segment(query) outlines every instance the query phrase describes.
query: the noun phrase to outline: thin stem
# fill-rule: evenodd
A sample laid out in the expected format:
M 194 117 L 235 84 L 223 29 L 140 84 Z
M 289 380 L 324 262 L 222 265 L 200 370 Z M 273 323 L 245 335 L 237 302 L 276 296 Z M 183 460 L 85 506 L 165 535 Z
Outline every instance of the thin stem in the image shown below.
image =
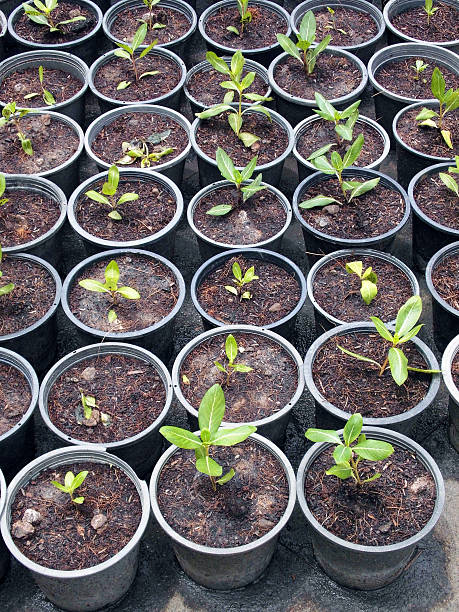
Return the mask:
M 362 482 L 359 476 L 358 469 L 358 459 L 356 463 L 356 461 L 354 461 L 353 457 L 351 454 L 350 462 L 351 466 L 357 481 L 357 484 L 362 485 Z
M 216 492 L 217 488 L 216 486 L 215 477 L 213 476 L 209 476 L 211 481 L 212 487 L 214 492 Z M 206 444 L 205 448 L 206 456 L 209 457 L 209 448 Z
M 138 75 L 138 74 L 135 57 L 134 58 L 134 53 L 132 53 L 131 58 L 132 63 L 134 71 L 136 82 L 139 80 Z
M 239 89 L 238 93 L 239 95 L 239 101 L 238 114 L 241 121 L 240 122 L 242 126 L 242 93 Z M 237 135 L 239 136 L 240 129 L 239 127 Z
M 389 358 L 389 356 L 387 355 L 385 360 L 380 369 L 379 375 L 377 376 L 382 376 L 388 364 Z

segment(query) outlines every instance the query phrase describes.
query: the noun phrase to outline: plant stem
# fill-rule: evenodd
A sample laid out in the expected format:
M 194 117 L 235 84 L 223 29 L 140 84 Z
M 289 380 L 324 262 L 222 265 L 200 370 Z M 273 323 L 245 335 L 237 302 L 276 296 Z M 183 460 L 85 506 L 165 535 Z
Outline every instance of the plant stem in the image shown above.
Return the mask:
M 134 71 L 136 82 L 138 82 L 139 78 L 138 79 L 138 74 L 135 57 L 133 52 L 131 58 Z
M 380 369 L 379 375 L 377 376 L 382 376 L 388 364 L 389 358 L 389 356 L 387 355 L 385 360 Z
M 350 463 L 356 479 L 358 485 L 362 485 L 362 482 L 359 476 L 358 469 L 358 459 L 356 463 L 356 461 L 354 461 L 353 457 L 351 454 Z

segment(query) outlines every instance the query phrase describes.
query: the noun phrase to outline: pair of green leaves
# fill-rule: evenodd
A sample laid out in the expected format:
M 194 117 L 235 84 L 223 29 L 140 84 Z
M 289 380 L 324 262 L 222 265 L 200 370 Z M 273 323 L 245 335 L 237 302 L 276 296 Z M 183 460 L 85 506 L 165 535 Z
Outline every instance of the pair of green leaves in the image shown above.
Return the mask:
M 430 24 L 430 19 L 438 9 L 438 7 L 434 7 L 433 4 L 433 0 L 425 0 L 424 9 L 424 10 L 427 15 L 427 22 L 429 26 Z
M 240 17 L 241 28 L 240 30 L 234 26 L 229 26 L 225 29 L 239 36 L 242 36 L 244 29 L 245 25 L 252 21 L 252 12 L 249 10 L 248 5 L 249 0 L 237 0 L 237 6 Z
M 142 23 L 137 30 L 133 38 L 132 47 L 124 43 L 116 43 L 119 48 L 114 51 L 115 55 L 120 58 L 130 60 L 133 68 L 136 81 L 137 81 L 148 76 L 153 76 L 161 72 L 157 70 L 151 71 L 147 71 L 139 75 L 138 73 L 135 55 L 136 50 L 142 45 L 147 35 L 148 27 L 146 23 Z M 157 45 L 157 39 L 139 53 L 139 59 L 144 57 Z M 120 90 L 126 89 L 131 83 L 131 81 L 123 81 L 118 84 L 117 89 Z
M 44 3 L 39 0 L 33 0 L 34 7 L 26 3 L 23 6 L 24 11 L 31 21 L 39 25 L 45 25 L 49 28 L 50 32 L 56 32 L 61 30 L 60 26 L 80 21 L 86 20 L 85 16 L 79 15 L 67 20 L 65 20 L 55 24 L 51 18 L 51 14 L 58 6 L 57 0 L 45 0 Z
M 25 95 L 23 99 L 31 99 L 36 97 L 42 95 L 43 99 L 46 104 L 50 106 L 55 105 L 56 101 L 54 97 L 50 91 L 45 88 L 44 83 L 44 71 L 43 66 L 40 65 L 38 70 L 39 76 L 39 80 L 42 90 L 41 94 L 36 92 Z
M 448 174 L 442 172 L 438 174 L 440 178 L 447 188 L 451 190 L 455 195 L 459 197 L 459 186 L 456 180 Z M 455 166 L 450 166 L 448 169 L 448 173 L 459 174 L 459 156 L 455 156 Z
M 51 482 L 56 488 L 65 493 L 69 494 L 70 498 L 73 503 L 80 504 L 84 503 L 84 497 L 80 496 L 80 497 L 73 498 L 73 494 L 77 488 L 81 486 L 86 478 L 89 472 L 87 471 L 83 471 L 79 472 L 76 476 L 70 471 L 65 474 L 64 483 L 63 485 L 57 481 L 53 480 Z
M 233 282 L 237 287 L 229 286 L 225 286 L 225 289 L 229 292 L 237 296 L 240 296 L 240 302 L 243 299 L 251 299 L 252 295 L 249 291 L 243 291 L 244 286 L 253 281 L 260 278 L 255 274 L 255 270 L 254 266 L 249 267 L 243 275 L 239 262 L 235 261 L 232 266 L 232 271 L 234 278 Z
M 0 119 L 0 127 L 1 127 L 9 123 L 10 121 L 14 123 L 17 131 L 17 135 L 21 143 L 21 146 L 24 153 L 30 156 L 34 153 L 31 141 L 25 135 L 20 128 L 20 120 L 31 111 L 28 109 L 22 109 L 16 108 L 16 102 L 9 102 L 2 110 L 2 116 Z
M 156 29 L 162 29 L 166 27 L 166 26 L 167 25 L 156 22 L 154 24 L 152 23 L 153 11 L 153 7 L 157 5 L 162 0 L 143 0 L 144 5 L 148 8 L 149 12 L 149 16 L 148 21 L 144 21 L 148 26 L 149 30 Z
M 376 273 L 373 271 L 371 266 L 364 271 L 363 270 L 363 265 L 362 260 L 346 263 L 345 269 L 348 273 L 357 275 L 361 282 L 360 293 L 365 304 L 368 306 L 377 295 L 377 281 L 378 279 Z
M 312 111 L 325 120 L 335 123 L 335 131 L 341 140 L 351 141 L 353 136 L 353 129 L 359 116 L 358 108 L 361 102 L 360 99 L 342 111 L 339 111 L 319 93 L 315 91 L 315 100 L 320 110 L 314 109 Z M 344 124 L 339 122 L 346 120 Z
M 230 375 L 234 372 L 249 373 L 247 372 L 253 371 L 253 368 L 244 364 L 240 363 L 234 363 L 239 351 L 237 342 L 233 335 L 229 334 L 226 339 L 225 344 L 225 350 L 226 356 L 228 360 L 227 368 L 224 367 L 220 362 L 216 361 L 214 363 L 219 370 L 227 375 L 227 382 L 229 382 Z
M 117 192 L 119 183 L 119 171 L 116 165 L 113 165 L 109 168 L 107 181 L 102 185 L 102 193 L 91 190 L 85 192 L 85 195 L 94 201 L 108 206 L 112 209 L 108 214 L 109 217 L 114 220 L 122 220 L 122 216 L 117 209 L 118 206 L 128 202 L 137 200 L 140 196 L 138 194 L 129 192 L 122 195 L 117 199 L 114 198 Z
M 8 283 L 10 284 L 5 285 L 2 287 L 0 287 L 0 297 L 8 294 L 13 290 L 15 286 L 13 283 Z M 3 254 L 1 244 L 0 245 L 0 265 L 1 263 L 3 258 Z M 1 270 L 0 271 L 0 278 L 1 278 L 3 274 Z
M 415 61 L 415 65 L 412 65 L 411 67 L 415 72 L 414 80 L 419 80 L 422 73 L 429 65 L 424 63 L 423 59 L 419 59 Z
M 80 392 L 81 396 L 81 404 L 83 408 L 84 414 L 84 419 L 91 419 L 93 409 L 97 408 L 96 398 L 94 396 L 86 395 L 82 392 Z

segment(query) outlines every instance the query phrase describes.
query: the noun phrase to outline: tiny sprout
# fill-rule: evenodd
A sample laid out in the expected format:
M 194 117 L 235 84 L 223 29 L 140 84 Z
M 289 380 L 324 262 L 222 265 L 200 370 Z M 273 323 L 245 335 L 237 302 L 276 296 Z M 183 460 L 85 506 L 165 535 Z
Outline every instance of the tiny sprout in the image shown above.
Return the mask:
M 247 439 L 258 428 L 250 425 L 244 425 L 231 429 L 220 427 L 225 411 L 225 399 L 223 389 L 218 383 L 207 390 L 201 402 L 198 413 L 198 418 L 200 430 L 200 437 L 185 429 L 169 426 L 162 426 L 159 431 L 170 443 L 174 444 L 180 448 L 194 450 L 196 459 L 196 470 L 209 476 L 213 491 L 217 490 L 217 484 L 222 485 L 229 481 L 235 474 L 233 467 L 222 477 L 222 467 L 213 459 L 209 455 L 209 448 L 213 446 L 233 446 Z
M 310 428 L 305 433 L 306 438 L 314 442 L 328 442 L 336 445 L 333 453 L 334 465 L 326 471 L 326 475 L 333 475 L 342 480 L 352 478 L 359 485 L 374 481 L 382 475 L 377 472 L 362 481 L 357 467 L 361 459 L 372 461 L 380 461 L 393 454 L 394 450 L 392 444 L 379 440 L 369 439 L 362 433 L 363 419 L 361 414 L 355 412 L 347 421 L 343 431 L 343 442 L 337 432 L 333 430 L 325 430 Z M 351 446 L 356 439 L 357 443 Z
M 152 162 L 155 163 L 159 162 L 161 158 L 174 152 L 175 148 L 171 147 L 164 147 L 157 150 L 159 145 L 163 140 L 167 139 L 171 132 L 169 129 L 163 132 L 155 133 L 145 138 L 136 138 L 129 142 L 123 142 L 122 147 L 123 157 L 116 161 L 115 164 L 126 165 L 133 164 L 135 161 L 140 160 L 142 168 L 150 167 Z
M 226 385 L 229 384 L 231 375 L 235 372 L 248 373 L 254 369 L 244 364 L 234 363 L 239 351 L 237 342 L 233 335 L 229 334 L 226 339 L 225 344 L 225 351 L 228 362 L 226 369 L 220 362 L 216 361 L 214 363 L 218 370 L 226 374 Z
M 120 296 L 130 300 L 140 299 L 140 294 L 133 288 L 126 286 L 118 287 L 118 282 L 120 274 L 119 268 L 117 263 L 115 260 L 111 260 L 105 269 L 104 275 L 105 277 L 105 283 L 92 279 L 84 279 L 79 281 L 79 285 L 85 289 L 94 292 L 107 293 L 111 296 L 112 302 L 110 310 L 108 312 L 108 320 L 110 324 L 117 319 L 117 314 L 113 309 L 118 303 L 118 296 Z
M 427 24 L 430 25 L 430 19 L 438 9 L 438 7 L 434 7 L 433 4 L 433 0 L 425 0 L 424 10 L 427 15 Z
M 377 295 L 377 276 L 370 266 L 363 273 L 363 265 L 361 261 L 355 261 L 353 262 L 346 263 L 346 270 L 348 273 L 357 275 L 361 282 L 360 293 L 365 304 L 368 306 Z
M 0 172 L 0 206 L 2 206 L 8 202 L 10 200 L 7 198 L 2 198 L 2 197 L 5 192 L 6 188 L 6 179 L 4 174 Z
M 90 419 L 92 415 L 94 409 L 98 407 L 96 401 L 96 397 L 88 395 L 84 395 L 84 393 L 80 391 L 81 397 L 81 404 L 83 408 L 84 414 L 84 419 Z
M 331 16 L 331 19 L 332 23 L 325 26 L 325 29 L 332 29 L 343 34 L 343 35 L 347 35 L 348 34 L 345 30 L 336 27 L 336 23 L 335 12 L 331 7 L 327 6 L 327 10 Z
M 166 25 L 157 22 L 153 23 L 153 7 L 159 4 L 160 0 L 143 0 L 144 5 L 148 8 L 149 16 L 147 21 L 141 20 L 148 25 L 148 30 L 157 29 L 161 29 L 166 27 Z
M 359 116 L 358 108 L 361 102 L 362 101 L 358 100 L 342 111 L 336 109 L 319 93 L 315 91 L 315 100 L 320 110 L 313 109 L 313 112 L 320 116 L 323 119 L 334 123 L 335 127 L 335 131 L 337 135 L 339 144 L 341 140 L 351 141 L 353 137 L 353 129 Z M 346 120 L 344 124 L 339 122 Z
M 102 185 L 102 194 L 91 189 L 84 194 L 92 200 L 109 206 L 111 209 L 107 216 L 114 220 L 122 220 L 122 216 L 118 210 L 117 211 L 118 206 L 127 202 L 134 201 L 140 197 L 135 193 L 126 193 L 120 196 L 117 200 L 116 196 L 119 182 L 119 171 L 116 165 L 112 165 L 108 172 L 108 180 Z
M 43 66 L 40 65 L 38 70 L 39 74 L 39 81 L 41 86 L 42 92 L 37 94 L 36 92 L 25 95 L 23 99 L 31 99 L 36 97 L 42 95 L 44 101 L 47 105 L 51 106 L 57 103 L 54 97 L 51 92 L 46 89 L 44 85 L 44 71 Z
M 188 377 L 184 374 L 183 373 L 182 380 L 183 384 L 188 385 L 190 385 L 190 381 Z
M 13 283 L 10 283 L 1 287 L 0 288 L 0 297 L 8 294 L 13 290 L 15 286 Z M 0 243 L 0 263 L 1 265 L 3 255 L 2 252 L 2 248 Z M 0 278 L 2 277 L 2 273 L 0 269 Z
M 79 15 L 70 19 L 55 23 L 52 17 L 52 13 L 58 6 L 57 0 L 45 0 L 42 2 L 39 0 L 33 0 L 34 7 L 26 3 L 22 5 L 25 13 L 29 18 L 30 20 L 39 25 L 44 25 L 48 26 L 50 32 L 57 32 L 62 30 L 59 26 L 86 20 L 85 16 Z
M 52 480 L 51 482 L 56 488 L 65 493 L 68 493 L 72 502 L 78 504 L 82 504 L 84 501 L 84 497 L 78 497 L 74 498 L 73 495 L 76 489 L 80 487 L 83 483 L 88 474 L 88 471 L 83 471 L 79 472 L 76 476 L 70 471 L 65 474 L 64 485 L 63 485 L 57 481 Z
M 374 360 L 359 354 L 350 351 L 338 345 L 339 349 L 346 354 L 359 360 L 376 365 L 379 369 L 379 376 L 382 376 L 388 365 L 392 376 L 397 385 L 402 386 L 407 379 L 409 371 L 430 374 L 439 372 L 439 370 L 423 369 L 408 366 L 408 360 L 398 345 L 405 343 L 418 334 L 423 324 L 415 326 L 422 312 L 422 301 L 420 296 L 412 296 L 400 309 L 397 315 L 394 335 L 392 335 L 383 322 L 377 317 L 370 317 L 375 326 L 377 331 L 382 338 L 392 344 L 389 350 L 387 357 L 382 365 Z
M 447 188 L 449 189 L 459 197 L 459 186 L 456 180 L 448 174 L 442 172 L 438 174 L 440 178 Z M 456 165 L 448 167 L 448 173 L 459 174 L 459 156 L 455 156 L 455 161 Z M 0 193 L 1 196 L 1 190 Z
M 244 299 L 251 299 L 252 295 L 249 291 L 243 291 L 244 285 L 245 285 L 255 280 L 259 279 L 259 277 L 255 275 L 255 270 L 254 266 L 249 267 L 243 276 L 239 263 L 235 261 L 232 266 L 232 270 L 234 277 L 233 282 L 237 287 L 229 286 L 225 286 L 225 289 L 229 292 L 239 297 L 239 301 L 242 301 Z
M 425 63 L 422 59 L 418 59 L 415 61 L 415 65 L 410 66 L 415 72 L 414 80 L 419 80 L 421 75 L 423 71 L 424 72 L 429 65 Z
M 27 109 L 16 109 L 16 102 L 9 102 L 2 110 L 2 116 L 0 119 L 0 127 L 7 125 L 11 121 L 14 125 L 16 129 L 18 138 L 21 143 L 22 149 L 24 153 L 30 156 L 34 153 L 30 139 L 28 139 L 22 131 L 20 125 L 21 118 L 28 114 L 31 110 Z
M 135 56 L 135 52 L 144 41 L 147 34 L 147 24 L 143 23 L 137 30 L 133 39 L 132 46 L 122 43 L 116 43 L 119 48 L 114 51 L 114 54 L 118 57 L 125 59 L 132 61 L 131 62 L 135 77 L 136 82 L 145 77 L 159 74 L 159 71 L 148 71 L 139 75 Z M 142 50 L 139 56 L 139 59 L 145 57 L 156 45 L 158 41 L 154 40 L 149 46 Z M 117 86 L 117 90 L 126 89 L 131 83 L 131 81 L 121 81 Z
M 244 30 L 245 26 L 252 21 L 252 12 L 249 10 L 248 5 L 249 0 L 237 0 L 237 6 L 240 17 L 240 21 L 241 25 L 239 29 L 233 26 L 228 26 L 226 29 L 231 32 L 241 37 L 242 37 Z

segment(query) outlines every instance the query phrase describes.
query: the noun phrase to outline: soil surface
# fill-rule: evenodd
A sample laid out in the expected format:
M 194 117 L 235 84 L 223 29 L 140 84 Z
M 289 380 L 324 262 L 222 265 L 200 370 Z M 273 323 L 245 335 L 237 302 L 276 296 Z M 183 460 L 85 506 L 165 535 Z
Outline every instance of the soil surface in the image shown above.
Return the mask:
M 2 247 L 10 247 L 25 244 L 38 238 L 50 230 L 60 217 L 60 206 L 55 200 L 40 194 L 14 188 L 6 191 L 0 199 L 7 198 L 7 202 L 0 206 L 0 231 Z
M 54 281 L 45 268 L 35 262 L 4 255 L 1 264 L 2 277 L 0 283 L 2 287 L 10 283 L 15 285 L 14 289 L 9 293 L 1 297 L 0 320 L 0 337 L 26 329 L 44 317 L 53 304 L 56 292 Z
M 213 492 L 209 477 L 196 471 L 193 451 L 179 449 L 173 456 L 174 460 L 168 462 L 161 472 L 157 490 L 158 503 L 162 514 L 167 522 L 177 533 L 198 544 L 221 548 L 225 548 L 247 544 L 258 539 L 275 527 L 284 513 L 287 506 L 289 492 L 287 479 L 284 470 L 278 460 L 266 449 L 254 442 L 248 440 L 234 447 L 212 447 L 211 455 L 223 468 L 223 475 L 233 468 L 236 475 L 227 483 L 221 486 L 217 485 L 217 492 Z
M 350 202 L 338 207 L 338 211 L 331 213 L 323 208 L 299 209 L 304 220 L 314 228 L 329 235 L 345 238 L 368 238 L 384 234 L 398 225 L 404 217 L 405 203 L 399 192 L 384 186 L 379 183 L 375 188 L 361 196 L 355 198 Z M 311 187 L 300 194 L 299 203 L 322 194 L 343 201 L 343 195 L 337 179 L 333 177 Z M 357 180 L 363 183 L 362 176 L 346 177 L 346 180 Z
M 29 384 L 23 373 L 17 368 L 5 362 L 0 362 L 0 437 L 17 424 L 28 409 L 32 398 Z
M 287 93 L 305 100 L 314 100 L 315 92 L 321 93 L 327 100 L 333 100 L 349 94 L 358 87 L 362 79 L 362 74 L 357 64 L 351 61 L 346 57 L 338 55 L 333 55 L 331 49 L 318 55 L 316 66 L 312 74 L 308 75 L 301 63 L 289 55 L 276 65 L 274 72 L 274 78 L 278 86 Z
M 451 111 L 443 118 L 443 129 L 450 130 L 453 149 L 449 148 L 444 141 L 439 130 L 429 127 L 420 127 L 415 117 L 421 112 L 422 107 L 405 112 L 398 121 L 397 126 L 397 132 L 402 141 L 409 146 L 417 151 L 422 153 L 447 159 L 453 159 L 455 155 L 459 155 L 459 111 Z
M 453 381 L 457 389 L 459 390 L 459 351 L 455 356 L 452 362 L 451 372 L 452 374 Z
M 31 142 L 34 154 L 30 156 L 24 153 L 17 135 L 17 130 L 12 121 L 0 128 L 0 171 L 5 173 L 24 174 L 34 174 L 55 168 L 65 162 L 77 151 L 79 144 L 79 138 L 71 126 L 59 120 L 52 120 L 49 114 L 44 113 L 37 115 L 30 115 L 23 117 L 20 121 L 20 129 Z M 59 147 L 55 146 L 58 141 Z
M 148 148 L 150 153 L 159 152 L 172 147 L 174 151 L 160 158 L 158 162 L 150 161 L 151 168 L 169 162 L 180 154 L 188 144 L 188 137 L 186 132 L 177 122 L 162 115 L 154 113 L 139 113 L 125 113 L 101 129 L 91 145 L 92 151 L 105 162 L 112 164 L 117 162 L 123 155 L 122 142 L 136 142 L 140 139 L 145 140 L 153 135 L 161 139 L 159 144 L 149 144 Z M 140 167 L 140 160 L 136 160 L 131 164 L 126 167 Z
M 143 431 L 153 423 L 164 408 L 166 397 L 164 385 L 155 367 L 142 359 L 126 355 L 104 354 L 82 360 L 68 369 L 56 380 L 50 391 L 47 403 L 48 413 L 52 423 L 67 435 L 80 440 L 97 443 L 125 440 Z M 95 397 L 97 408 L 92 414 L 92 419 L 85 419 L 81 401 L 81 393 Z M 107 425 L 103 424 L 97 412 L 108 414 L 109 420 Z
M 223 148 L 233 161 L 236 166 L 243 167 L 256 155 L 258 155 L 257 165 L 259 166 L 273 161 L 283 154 L 289 143 L 287 133 L 283 127 L 275 121 L 270 122 L 266 116 L 259 112 L 249 113 L 243 116 L 243 125 L 242 130 L 258 136 L 260 140 L 256 142 L 250 147 L 245 147 L 243 143 L 232 130 L 228 122 L 228 113 L 225 112 L 218 116 L 202 120 L 196 132 L 196 142 L 205 154 L 214 159 L 219 146 Z
M 370 316 L 377 316 L 385 322 L 395 320 L 398 310 L 413 294 L 411 284 L 407 276 L 395 265 L 377 257 L 362 256 L 357 254 L 335 259 L 322 266 L 315 276 L 313 283 L 313 295 L 318 304 L 328 313 L 344 322 L 363 321 L 370 321 Z M 378 278 L 377 284 L 378 292 L 376 296 L 369 305 L 365 304 L 360 293 L 361 281 L 356 274 L 351 274 L 346 271 L 345 264 L 356 260 L 362 261 L 364 270 L 371 266 Z
M 434 5 L 438 9 L 430 19 L 430 23 L 427 22 L 427 15 L 424 9 L 423 3 L 419 6 L 406 10 L 391 18 L 391 23 L 401 32 L 407 36 L 423 41 L 434 42 L 447 42 L 459 39 L 459 12 L 457 8 L 440 2 L 435 2 Z
M 236 49 L 257 49 L 267 47 L 277 43 L 276 33 L 287 34 L 288 25 L 283 17 L 277 13 L 264 6 L 249 2 L 249 9 L 252 14 L 251 22 L 244 25 L 242 36 L 226 30 L 228 26 L 236 27 L 241 33 L 241 20 L 236 4 L 232 7 L 223 7 L 208 17 L 205 26 L 205 32 L 212 40 L 221 45 Z
M 55 25 L 78 16 L 84 16 L 86 20 L 82 20 L 60 26 L 58 32 L 51 32 L 48 26 L 41 25 L 34 23 L 24 12 L 16 23 L 14 29 L 17 34 L 24 39 L 39 44 L 58 44 L 65 43 L 79 39 L 88 34 L 97 26 L 98 21 L 96 15 L 90 10 L 76 1 L 59 2 L 57 7 L 52 12 L 50 17 Z
M 154 40 L 158 40 L 158 44 L 162 45 L 173 41 L 185 35 L 190 28 L 191 24 L 188 18 L 183 12 L 170 8 L 163 7 L 159 4 L 152 13 L 152 25 L 159 24 L 167 27 L 149 29 L 143 44 L 145 46 L 151 44 Z M 142 19 L 149 22 L 150 15 L 147 9 L 143 7 L 124 10 L 119 12 L 111 27 L 110 31 L 112 35 L 123 42 L 132 43 L 133 38 L 140 24 Z
M 429 218 L 438 223 L 449 228 L 459 231 L 459 199 L 451 190 L 446 187 L 437 174 L 429 174 L 416 184 L 414 191 L 414 195 L 415 201 L 418 206 Z M 442 171 L 447 172 L 446 168 Z
M 176 62 L 157 54 L 153 51 L 144 57 L 135 59 L 139 78 L 137 82 L 131 61 L 115 56 L 99 68 L 93 80 L 97 91 L 110 98 L 128 102 L 148 101 L 153 100 L 169 93 L 178 85 L 181 77 L 180 70 Z M 118 90 L 116 86 L 123 81 L 131 83 L 127 88 Z M 143 73 L 158 70 L 158 74 L 147 76 L 140 78 Z
M 197 289 L 197 298 L 202 308 L 211 316 L 225 324 L 247 324 L 256 325 L 261 327 L 278 321 L 288 315 L 296 306 L 300 298 L 301 292 L 298 282 L 291 273 L 275 264 L 240 256 L 228 259 L 224 264 L 207 274 Z M 239 262 L 243 275 L 251 266 L 255 266 L 255 274 L 260 278 L 244 285 L 243 291 L 250 291 L 252 297 L 248 299 L 242 299 L 225 289 L 225 286 L 235 286 L 232 266 L 235 261 Z
M 193 74 L 187 84 L 187 88 L 190 95 L 197 101 L 206 107 L 223 102 L 224 95 L 228 92 L 220 86 L 220 83 L 225 80 L 225 76 L 213 69 L 207 70 L 201 70 Z M 268 84 L 261 76 L 256 75 L 251 86 L 244 91 L 247 93 L 256 93 L 260 95 L 266 95 L 268 91 Z M 250 69 L 242 71 L 242 79 L 250 72 Z
M 342 140 L 338 143 L 338 137 L 335 131 L 334 126 L 331 122 L 319 119 L 310 124 L 307 130 L 304 131 L 297 142 L 297 149 L 299 154 L 306 159 L 315 151 L 324 146 L 324 143 L 336 143 L 332 150 L 337 152 L 343 157 L 350 146 L 351 142 Z M 358 121 L 354 127 L 353 136 L 353 141 L 361 132 L 364 137 L 364 143 L 359 157 L 354 165 L 360 167 L 365 167 L 375 162 L 384 153 L 384 142 L 381 136 L 376 129 L 365 123 Z
M 333 7 L 334 15 L 332 16 L 326 8 L 313 11 L 316 19 L 317 28 L 316 33 L 316 42 L 321 41 L 326 35 L 330 34 L 332 38 L 330 45 L 344 47 L 354 46 L 365 43 L 375 37 L 378 32 L 378 27 L 375 21 L 368 13 L 348 8 Z M 304 12 L 296 25 L 298 29 L 304 14 Z
M 116 467 L 97 463 L 81 462 L 74 464 L 68 464 L 43 470 L 39 475 L 19 490 L 12 505 L 11 525 L 14 542 L 21 552 L 31 560 L 45 567 L 62 570 L 79 570 L 94 566 L 112 557 L 129 543 L 136 531 L 140 522 L 142 512 L 141 503 L 135 485 L 125 473 Z M 81 504 L 72 503 L 68 494 L 58 490 L 50 481 L 54 480 L 63 483 L 67 470 L 76 475 L 81 471 L 89 472 L 82 485 L 76 490 L 74 497 L 83 496 L 85 501 Z M 15 531 L 14 524 L 18 521 L 22 522 L 25 511 L 31 509 L 39 512 L 40 520 L 32 525 L 33 531 L 30 535 L 19 538 L 14 536 Z
M 243 203 L 240 203 L 237 191 L 234 187 L 228 186 L 216 190 L 202 198 L 196 207 L 193 218 L 196 228 L 213 241 L 236 245 L 248 245 L 264 241 L 277 234 L 284 226 L 286 219 L 285 210 L 280 200 L 272 191 L 265 189 L 256 193 Z M 223 216 L 213 216 L 206 213 L 213 207 L 222 204 L 232 205 L 234 210 Z
M 18 107 L 36 108 L 41 107 L 46 107 L 52 110 L 53 105 L 47 105 L 43 98 L 43 93 L 39 78 L 38 65 L 37 67 L 24 69 L 13 72 L 4 78 L 0 84 L 0 99 L 7 102 L 15 101 Z M 82 82 L 64 70 L 56 69 L 44 68 L 44 88 L 54 96 L 56 103 L 60 103 L 70 99 L 78 93 L 82 88 Z M 34 93 L 39 94 L 34 97 L 26 99 L 25 96 Z
M 239 353 L 235 361 L 253 368 L 249 373 L 232 372 L 228 382 L 227 375 L 218 370 L 214 364 L 215 360 L 228 369 L 228 360 L 225 353 L 225 345 L 226 335 L 220 335 L 202 342 L 187 355 L 180 369 L 180 385 L 182 393 L 189 403 L 197 410 L 206 391 L 215 383 L 221 384 L 224 390 L 226 406 L 224 420 L 228 422 L 245 423 L 262 419 L 272 415 L 284 408 L 295 394 L 298 384 L 298 369 L 293 359 L 278 343 L 258 335 L 249 333 L 233 333 L 237 343 Z
M 78 281 L 84 279 L 94 279 L 104 283 L 104 271 L 110 260 L 109 256 L 105 259 L 96 262 L 80 272 L 75 278 L 68 297 L 70 310 L 84 324 L 95 329 L 115 333 L 135 331 L 144 329 L 153 325 L 165 317 L 173 308 L 177 301 L 179 291 L 176 279 L 171 270 L 160 262 L 152 258 L 138 255 L 133 256 L 121 255 L 116 258 L 120 271 L 119 287 L 127 286 L 137 290 L 141 297 L 134 300 L 117 297 L 117 305 L 113 306 L 112 298 L 106 294 L 89 291 L 78 285 Z M 118 317 L 114 322 L 109 323 L 107 314 L 113 307 Z
M 436 265 L 432 273 L 432 281 L 435 288 L 441 297 L 453 308 L 459 312 L 459 255 L 456 253 L 442 259 L 438 265 Z
M 119 205 L 116 209 L 122 216 L 122 220 L 113 220 L 107 215 L 111 210 L 109 206 L 96 202 L 83 195 L 76 205 L 75 215 L 78 223 L 85 231 L 98 238 L 117 241 L 128 241 L 141 239 L 153 235 L 168 225 L 175 213 L 177 208 L 176 200 L 170 192 L 158 182 L 139 180 L 126 180 L 121 175 L 117 194 L 114 198 L 116 202 L 124 193 L 135 193 L 139 195 L 139 199 Z M 101 193 L 104 180 L 99 180 L 89 188 Z
M 431 474 L 423 464 L 415 457 L 414 453 L 396 446 L 394 453 L 384 460 L 376 462 L 362 460 L 359 464 L 359 476 L 366 478 L 377 472 L 381 473 L 381 478 L 359 487 L 351 478 L 343 481 L 334 476 L 327 476 L 324 472 L 335 463 L 332 456 L 332 449 L 326 450 L 315 460 L 309 469 L 305 479 L 305 495 L 309 509 L 324 528 L 336 536 L 359 545 L 376 546 L 388 545 L 403 541 L 417 534 L 428 522 L 434 510 L 436 495 L 435 483 Z
M 407 380 L 402 386 L 398 386 L 393 379 L 388 366 L 381 377 L 379 376 L 379 368 L 374 364 L 363 362 L 345 354 L 338 348 L 338 344 L 352 352 L 366 356 L 383 365 L 391 345 L 376 333 L 355 332 L 331 338 L 318 351 L 313 364 L 313 380 L 318 389 L 331 404 L 350 414 L 360 412 L 363 417 L 382 418 L 404 413 L 418 404 L 426 395 L 432 378 L 431 374 L 410 372 Z M 425 360 L 412 343 L 404 343 L 403 349 L 410 367 L 427 368 Z

